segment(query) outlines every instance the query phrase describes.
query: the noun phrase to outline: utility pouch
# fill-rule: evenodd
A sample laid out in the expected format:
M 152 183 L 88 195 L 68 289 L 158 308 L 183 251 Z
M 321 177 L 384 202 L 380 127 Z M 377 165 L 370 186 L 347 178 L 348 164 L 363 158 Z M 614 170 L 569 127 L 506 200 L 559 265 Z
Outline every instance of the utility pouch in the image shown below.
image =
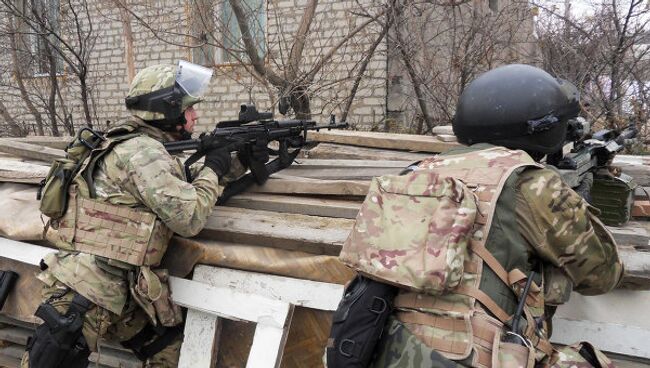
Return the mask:
M 105 139 L 101 134 L 89 128 L 81 128 L 75 138 L 66 148 L 66 158 L 55 159 L 45 179 L 41 181 L 39 189 L 37 193 L 37 199 L 40 200 L 40 211 L 46 216 L 55 220 L 61 218 L 65 214 L 67 209 L 69 188 L 73 180 L 86 158 L 90 155 L 91 151 L 97 148 Z
M 327 368 L 361 368 L 369 365 L 374 354 L 376 346 L 381 337 L 387 320 L 393 309 L 393 301 L 398 290 L 396 287 L 375 281 L 366 277 L 358 275 L 347 288 L 345 294 L 333 316 L 333 321 L 326 351 Z
M 66 158 L 62 158 L 54 161 L 45 179 L 42 180 L 37 195 L 37 199 L 40 200 L 40 211 L 46 216 L 52 219 L 58 219 L 64 216 L 67 209 L 68 199 L 68 189 L 78 168 L 78 163 L 72 160 Z
M 1 311 L 8 296 L 12 290 L 15 283 L 18 278 L 18 273 L 11 271 L 0 271 L 0 309 Z
M 529 346 L 501 341 L 498 347 L 498 351 L 491 357 L 493 358 L 492 365 L 494 367 L 509 368 L 533 368 L 535 365 L 535 353 L 533 348 Z

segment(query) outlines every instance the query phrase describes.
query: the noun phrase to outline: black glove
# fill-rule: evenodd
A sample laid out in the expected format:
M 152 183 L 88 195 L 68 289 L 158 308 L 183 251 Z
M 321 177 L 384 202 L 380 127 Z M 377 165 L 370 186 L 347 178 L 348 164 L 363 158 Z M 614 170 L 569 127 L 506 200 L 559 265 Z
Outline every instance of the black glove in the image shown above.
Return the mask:
M 224 175 L 229 172 L 231 164 L 231 159 L 230 152 L 224 149 L 215 149 L 208 152 L 205 157 L 205 165 L 214 171 L 216 175 L 220 177 Z

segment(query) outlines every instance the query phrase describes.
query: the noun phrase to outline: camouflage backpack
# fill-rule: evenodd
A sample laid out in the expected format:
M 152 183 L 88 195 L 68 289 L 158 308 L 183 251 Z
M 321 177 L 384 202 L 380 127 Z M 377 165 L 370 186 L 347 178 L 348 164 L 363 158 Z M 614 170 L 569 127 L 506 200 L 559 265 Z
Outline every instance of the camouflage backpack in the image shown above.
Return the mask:
M 477 201 L 473 193 L 462 181 L 428 170 L 419 170 L 400 176 L 385 176 L 374 178 L 350 235 L 344 244 L 340 257 L 342 261 L 360 272 L 373 278 L 399 286 L 434 295 L 454 289 L 462 280 L 464 261 L 467 256 L 467 245 L 477 212 Z

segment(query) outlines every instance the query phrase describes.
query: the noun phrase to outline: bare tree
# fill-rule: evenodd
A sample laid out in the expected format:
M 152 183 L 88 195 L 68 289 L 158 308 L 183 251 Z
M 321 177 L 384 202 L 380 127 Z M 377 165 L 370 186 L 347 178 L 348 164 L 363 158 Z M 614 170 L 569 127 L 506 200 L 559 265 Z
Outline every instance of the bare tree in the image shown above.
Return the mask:
M 277 1 L 207 0 L 191 1 L 190 30 L 180 28 L 172 29 L 160 27 L 155 21 L 164 10 L 153 11 L 151 7 L 129 6 L 121 0 L 114 1 L 122 1 L 121 5 L 139 25 L 164 42 L 198 51 L 205 50 L 202 60 L 194 60 L 207 65 L 228 64 L 232 66 L 227 76 L 240 83 L 253 82 L 247 87 L 261 86 L 269 92 L 271 99 L 280 101 L 281 110 L 290 109 L 300 118 L 308 118 L 313 114 L 312 97 L 317 96 L 324 100 L 335 94 L 332 90 L 343 85 L 349 86 L 350 93 L 334 96 L 320 105 L 342 106 L 347 112 L 350 108 L 350 98 L 358 88 L 360 76 L 365 72 L 368 65 L 364 60 L 370 60 L 386 33 L 382 28 L 389 23 L 386 19 L 387 5 L 358 6 L 359 13 L 351 14 L 348 20 L 340 20 L 344 27 L 331 27 L 332 20 L 325 15 L 333 3 L 322 4 L 319 0 L 307 0 L 301 8 L 291 8 L 291 14 L 279 6 Z M 348 65 L 351 58 L 353 66 L 346 69 L 343 65 Z M 276 30 L 266 35 L 265 28 Z M 288 23 L 295 24 L 298 18 L 297 27 L 289 27 Z M 287 17 L 292 17 L 292 22 L 287 22 Z
M 93 127 L 93 112 L 92 89 L 88 82 L 90 57 L 96 41 L 93 24 L 88 2 L 84 0 L 67 0 L 47 2 L 40 0 L 0 0 L 0 13 L 8 20 L 1 32 L 4 37 L 10 41 L 4 46 L 12 56 L 13 74 L 16 83 L 6 87 L 18 88 L 24 103 L 33 116 L 40 134 L 45 134 L 45 124 L 41 113 L 48 115 L 48 127 L 52 134 L 59 135 L 59 123 L 61 123 L 70 135 L 74 133 L 68 97 L 64 98 L 62 91 L 61 76 L 70 72 L 76 79 L 66 79 L 66 83 L 76 84 L 86 125 Z
M 575 83 L 582 92 L 585 105 L 585 113 L 592 119 L 610 127 L 619 127 L 635 120 L 640 123 L 643 115 L 647 116 L 649 103 L 648 96 L 648 88 L 650 81 L 650 50 L 647 46 L 650 42 L 650 9 L 644 0 L 632 0 L 622 1 L 613 0 L 589 4 L 589 15 L 572 15 L 570 11 L 559 12 L 557 8 L 545 2 L 538 5 L 541 10 L 538 32 L 540 37 L 540 44 L 545 68 L 554 74 Z
M 405 129 L 412 132 L 427 133 L 436 125 L 451 123 L 458 97 L 466 85 L 480 73 L 502 64 L 517 62 L 529 63 L 534 61 L 533 26 L 533 17 L 526 1 L 481 2 L 477 1 L 414 1 L 402 0 L 396 11 L 398 19 L 389 33 L 390 64 L 389 69 L 389 112 L 406 122 Z M 416 124 L 409 126 L 413 120 Z

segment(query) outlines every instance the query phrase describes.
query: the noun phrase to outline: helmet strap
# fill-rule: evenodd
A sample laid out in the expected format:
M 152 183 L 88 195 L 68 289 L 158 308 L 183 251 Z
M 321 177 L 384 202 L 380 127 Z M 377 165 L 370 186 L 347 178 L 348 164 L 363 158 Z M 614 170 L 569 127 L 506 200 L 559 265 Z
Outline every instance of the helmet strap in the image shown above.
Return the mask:
M 163 131 L 173 133 L 180 133 L 182 134 L 187 133 L 184 128 L 186 121 L 184 114 L 181 114 L 180 116 L 174 119 L 163 119 L 159 120 L 145 121 L 146 123 Z

